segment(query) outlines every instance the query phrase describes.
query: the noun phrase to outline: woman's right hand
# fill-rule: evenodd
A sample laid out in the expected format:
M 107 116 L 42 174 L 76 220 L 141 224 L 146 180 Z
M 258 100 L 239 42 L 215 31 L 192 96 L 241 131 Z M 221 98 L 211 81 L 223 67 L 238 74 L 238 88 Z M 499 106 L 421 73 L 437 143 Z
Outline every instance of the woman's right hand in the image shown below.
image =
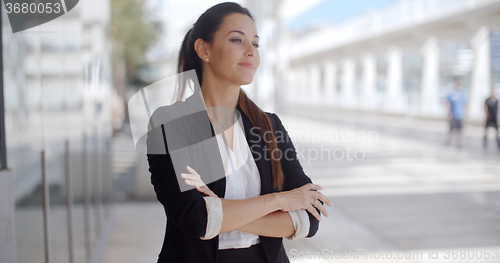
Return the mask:
M 325 216 L 329 216 L 324 206 L 320 202 L 316 202 L 316 198 L 322 201 L 329 206 L 332 207 L 333 205 L 329 199 L 324 196 L 321 192 L 317 191 L 323 189 L 320 185 L 309 183 L 289 191 L 285 191 L 276 193 L 278 195 L 280 202 L 280 210 L 285 212 L 306 209 L 320 221 L 321 221 L 321 216 L 314 207 L 318 208 Z

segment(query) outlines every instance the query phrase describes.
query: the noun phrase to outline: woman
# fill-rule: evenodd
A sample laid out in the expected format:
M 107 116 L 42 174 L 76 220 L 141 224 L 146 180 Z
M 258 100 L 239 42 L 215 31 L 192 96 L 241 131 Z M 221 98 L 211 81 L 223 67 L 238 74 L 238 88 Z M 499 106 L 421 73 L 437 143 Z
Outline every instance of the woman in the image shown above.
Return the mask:
M 295 149 L 277 114 L 264 112 L 247 97 L 240 86 L 251 83 L 260 62 L 257 30 L 252 17 L 248 10 L 235 3 L 222 3 L 212 7 L 202 14 L 186 35 L 181 47 L 178 65 L 178 73 L 195 70 L 201 88 L 185 101 L 180 101 L 187 82 L 186 78 L 177 91 L 179 102 L 155 111 L 150 122 L 151 127 L 156 127 L 148 135 L 148 159 L 152 180 L 158 199 L 164 206 L 167 216 L 167 228 L 163 246 L 158 262 L 263 262 L 276 263 L 289 262 L 282 243 L 283 236 L 291 240 L 304 237 L 312 237 L 318 229 L 321 212 L 328 216 L 322 202 L 333 205 L 320 191 L 322 187 L 312 183 L 309 177 L 305 175 L 296 155 Z M 194 111 L 180 118 L 168 114 L 200 107 L 204 110 L 202 115 Z M 221 177 L 205 184 L 207 176 L 219 167 L 223 167 Z M 209 126 L 213 137 L 196 134 L 202 127 L 205 119 Z M 214 146 L 213 151 L 204 151 L 202 142 Z M 153 153 L 153 148 L 165 146 L 164 153 Z M 179 163 L 183 164 L 184 172 L 178 172 Z M 186 157 L 189 152 L 199 157 Z M 190 147 L 184 154 L 175 154 Z M 199 168 L 202 162 L 207 168 Z

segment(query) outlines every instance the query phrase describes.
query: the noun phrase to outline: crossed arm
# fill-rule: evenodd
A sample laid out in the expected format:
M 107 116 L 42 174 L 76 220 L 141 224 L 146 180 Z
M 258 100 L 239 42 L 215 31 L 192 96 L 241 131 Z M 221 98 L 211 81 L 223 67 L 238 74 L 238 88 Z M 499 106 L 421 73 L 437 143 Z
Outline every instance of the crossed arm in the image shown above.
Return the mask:
M 297 210 L 288 210 L 282 211 L 282 207 L 287 206 L 282 203 L 284 197 L 281 197 L 279 193 L 274 193 L 242 200 L 232 200 L 220 198 L 201 180 L 201 176 L 193 169 L 187 166 L 187 170 L 192 174 L 186 174 L 182 173 L 181 177 L 185 179 L 185 183 L 192 186 L 195 186 L 198 191 L 206 195 L 204 198 L 207 206 L 207 229 L 205 234 L 201 239 L 205 240 L 213 238 L 218 234 L 233 230 L 237 230 L 264 236 L 277 237 L 285 237 L 291 240 L 307 236 L 310 229 L 310 219 L 305 209 Z M 305 187 L 310 190 L 318 186 L 309 185 Z
M 263 236 L 280 237 L 288 237 L 292 236 L 295 232 L 293 222 L 288 212 L 279 211 L 275 211 L 268 214 L 241 227 L 237 228 L 237 230 L 241 231 L 255 234 Z
M 206 234 L 201 239 L 210 239 L 220 233 L 237 230 L 264 236 L 281 237 L 289 237 L 293 235 L 295 231 L 293 221 L 289 213 L 279 210 L 279 203 L 278 196 L 273 193 L 245 199 L 235 200 L 220 198 L 205 186 L 201 192 L 209 196 L 204 197 L 207 207 L 207 214 L 208 220 Z

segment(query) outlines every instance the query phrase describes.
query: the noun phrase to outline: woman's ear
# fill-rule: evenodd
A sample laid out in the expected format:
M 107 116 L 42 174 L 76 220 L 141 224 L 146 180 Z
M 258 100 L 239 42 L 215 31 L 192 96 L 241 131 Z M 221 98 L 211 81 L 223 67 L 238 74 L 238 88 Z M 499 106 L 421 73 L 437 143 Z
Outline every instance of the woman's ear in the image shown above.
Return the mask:
M 197 54 L 201 60 L 206 61 L 207 58 L 209 58 L 209 43 L 206 43 L 203 39 L 199 38 L 195 41 L 194 46 L 194 48 Z

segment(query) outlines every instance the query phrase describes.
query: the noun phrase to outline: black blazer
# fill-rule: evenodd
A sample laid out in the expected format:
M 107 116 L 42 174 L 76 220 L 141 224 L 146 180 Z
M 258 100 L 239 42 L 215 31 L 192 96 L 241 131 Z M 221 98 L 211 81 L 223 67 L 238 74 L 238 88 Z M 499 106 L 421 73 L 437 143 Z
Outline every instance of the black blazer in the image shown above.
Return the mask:
M 158 259 L 158 263 L 174 262 L 215 263 L 217 258 L 219 235 L 210 240 L 199 239 L 205 235 L 207 223 L 207 212 L 203 194 L 194 188 L 186 191 L 180 191 L 179 181 L 184 184 L 183 179 L 175 172 L 171 157 L 168 150 L 165 132 L 165 123 L 172 120 L 172 116 L 165 116 L 171 113 L 190 107 L 199 107 L 200 95 L 196 92 L 184 101 L 178 101 L 172 105 L 161 107 L 155 111 L 150 120 L 150 128 L 155 128 L 147 136 L 147 142 L 148 148 L 158 147 L 158 137 L 163 135 L 164 154 L 148 152 L 149 170 L 151 174 L 151 180 L 158 199 L 164 207 L 167 218 L 166 231 L 163 246 Z M 298 160 L 295 149 L 277 114 L 266 112 L 272 122 L 278 146 L 282 153 L 288 154 L 281 159 L 282 169 L 285 177 L 284 192 L 313 182 L 305 173 Z M 257 131 L 249 132 L 253 125 L 238 105 L 236 109 L 241 113 L 246 139 L 259 170 L 261 181 L 261 195 L 272 193 L 272 175 L 269 159 L 263 158 L 265 149 L 265 142 L 257 140 Z M 259 236 L 268 263 L 282 263 L 289 262 L 282 242 L 283 238 Z M 216 195 L 223 198 L 225 193 L 226 180 L 224 176 L 222 179 L 206 184 Z M 314 236 L 319 227 L 319 221 L 308 211 L 310 228 L 307 238 Z M 197 130 L 199 121 L 189 121 L 179 125 L 187 125 L 186 130 Z M 203 171 L 197 170 L 195 162 L 188 164 L 202 175 Z M 203 115 L 209 120 L 205 110 Z M 220 156 L 219 152 L 212 154 Z M 212 136 L 215 136 L 212 127 Z

